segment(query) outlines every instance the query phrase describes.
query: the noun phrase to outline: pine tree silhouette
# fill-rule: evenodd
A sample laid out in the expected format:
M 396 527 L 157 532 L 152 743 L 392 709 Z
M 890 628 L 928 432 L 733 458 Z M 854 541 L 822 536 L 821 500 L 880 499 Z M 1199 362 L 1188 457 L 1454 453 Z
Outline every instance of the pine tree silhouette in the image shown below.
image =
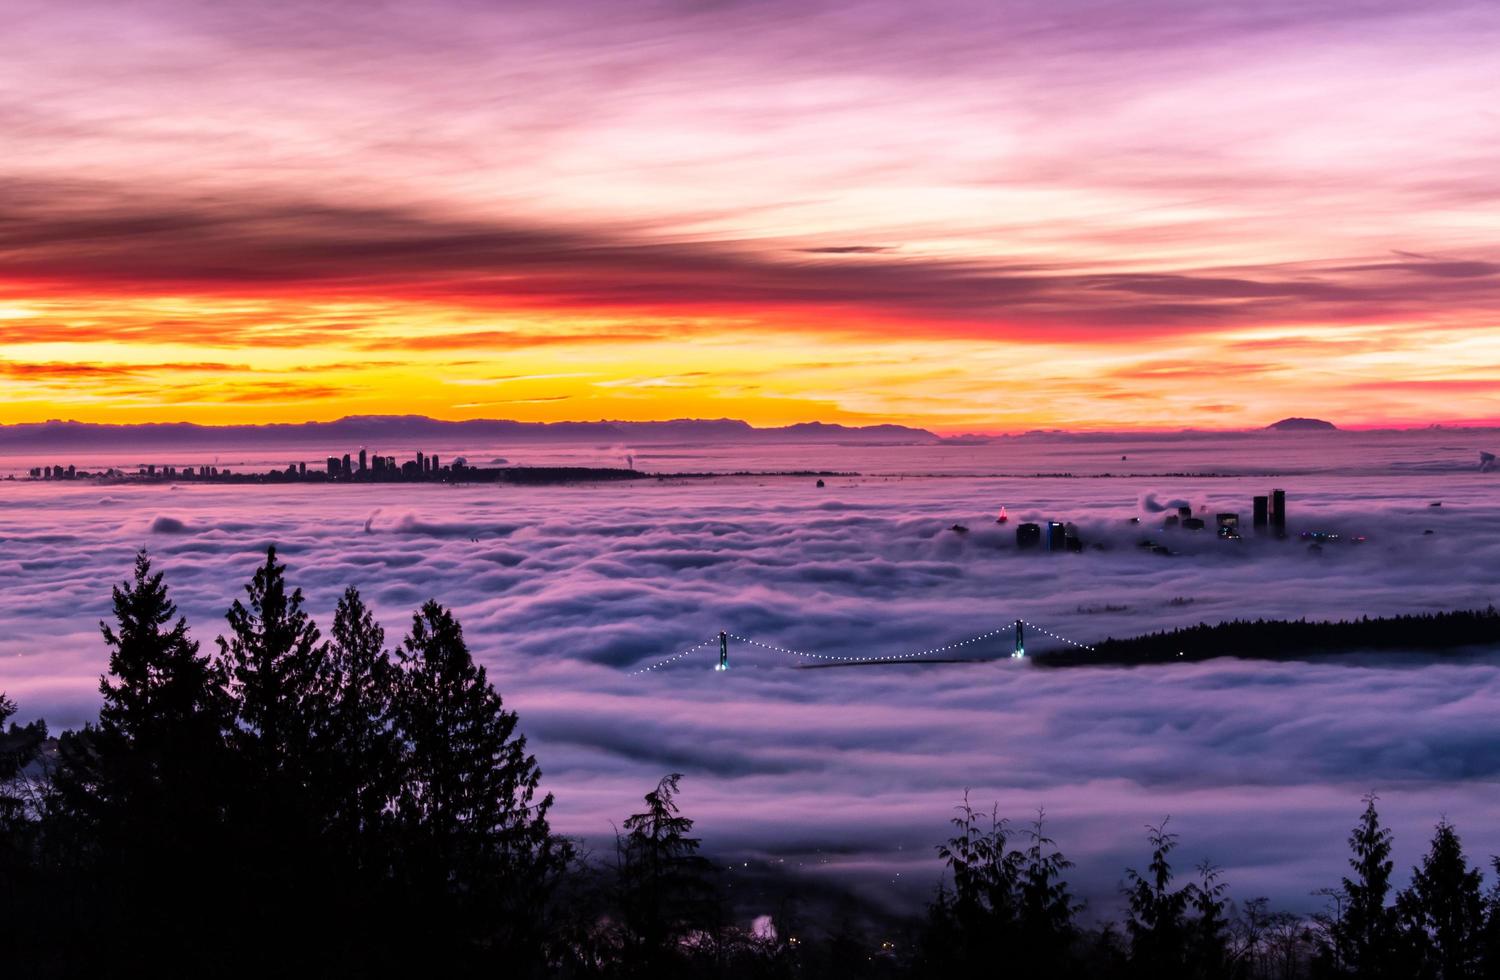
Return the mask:
M 1059 976 L 1064 972 L 1077 931 L 1075 917 L 1082 907 L 1073 902 L 1064 874 L 1072 865 L 1057 848 L 1056 842 L 1045 835 L 1045 813 L 1040 811 L 1026 832 L 1030 844 L 1023 853 L 1018 882 L 1018 937 L 1024 965 L 1032 975 Z
M 1396 910 L 1404 933 L 1415 957 L 1414 970 L 1408 975 L 1445 980 L 1470 980 L 1479 976 L 1481 944 L 1484 928 L 1484 903 L 1481 891 L 1482 871 L 1468 866 L 1459 837 L 1451 824 L 1444 819 L 1437 826 L 1428 851 L 1419 867 L 1413 868 L 1411 885 L 1397 897 Z
M 110 657 L 98 687 L 103 701 L 98 722 L 66 740 L 55 779 L 59 802 L 74 830 L 88 841 L 77 853 L 120 909 L 104 926 L 109 932 L 130 937 L 115 953 L 122 965 L 149 949 L 170 950 L 178 968 L 205 963 L 212 953 L 204 932 L 208 912 L 203 896 L 214 888 L 213 873 L 226 813 L 227 731 L 231 714 L 219 671 L 188 634 L 159 572 L 154 574 L 147 554 L 136 556 L 133 578 L 112 590 L 115 624 L 99 623 Z
M 39 720 L 23 726 L 12 722 L 6 730 L 5 724 L 18 710 L 17 704 L 4 693 L 0 691 L 0 878 L 8 880 L 34 860 L 34 843 L 35 821 L 31 812 L 33 793 L 25 777 L 26 770 L 36 759 L 47 736 L 46 723 Z
M 401 784 L 404 755 L 394 723 L 399 672 L 385 647 L 385 632 L 353 587 L 347 589 L 337 606 L 322 677 L 317 685 L 318 713 L 314 720 L 313 739 L 321 772 L 317 787 L 330 846 L 345 851 L 355 875 L 381 874 L 389 867 L 390 816 Z
M 1159 825 L 1148 827 L 1148 840 L 1152 848 L 1152 859 L 1145 875 L 1128 868 L 1126 893 L 1129 909 L 1127 927 L 1131 943 L 1132 971 L 1135 975 L 1165 979 L 1183 976 L 1187 936 L 1186 911 L 1193 896 L 1192 886 L 1174 890 L 1170 855 L 1177 845 L 1177 835 L 1165 831 L 1167 820 Z
M 701 841 L 691 836 L 695 821 L 682 815 L 676 801 L 681 773 L 668 774 L 643 798 L 647 808 L 628 817 L 623 823 L 625 834 L 617 838 L 618 899 L 625 931 L 623 954 L 627 970 L 654 975 L 670 974 L 682 964 L 676 962 L 682 941 L 711 924 L 714 892 L 710 878 L 711 866 L 699 853 Z
M 227 613 L 229 635 L 218 637 L 219 663 L 235 708 L 236 722 L 229 739 L 234 754 L 231 826 L 224 846 L 236 864 L 241 902 L 237 953 L 244 962 L 272 968 L 300 949 L 316 950 L 326 961 L 333 957 L 320 917 L 325 909 L 336 908 L 345 891 L 338 876 L 339 864 L 321 837 L 326 820 L 319 784 L 328 767 L 315 738 L 323 709 L 323 680 L 328 676 L 327 651 L 318 629 L 305 610 L 301 589 L 289 589 L 274 545 L 245 588 L 245 600 L 235 600 Z M 317 969 L 318 959 L 305 964 Z
M 1376 978 L 1395 976 L 1402 967 L 1398 958 L 1395 912 L 1388 902 L 1394 865 L 1390 858 L 1392 843 L 1392 832 L 1380 824 L 1375 794 L 1364 796 L 1366 807 L 1348 840 L 1351 853 L 1349 864 L 1355 876 L 1342 879 L 1341 914 L 1327 925 L 1333 948 L 1324 953 L 1334 971 L 1353 976 Z
M 517 728 L 517 716 L 504 708 L 501 696 L 488 682 L 484 668 L 474 663 L 456 618 L 438 603 L 429 600 L 416 615 L 399 653 L 402 670 L 394 714 L 406 757 L 397 805 L 404 877 L 413 894 L 431 903 L 427 926 L 436 936 L 467 937 L 470 942 L 508 949 L 513 956 L 536 955 L 542 946 L 546 899 L 557 875 L 572 856 L 569 845 L 552 834 L 546 816 L 553 802 L 550 794 L 537 798 L 541 772 Z
M 306 790 L 312 771 L 313 736 L 320 707 L 320 685 L 328 673 L 326 647 L 320 644 L 321 633 L 303 608 L 304 599 L 300 588 L 288 592 L 285 577 L 286 566 L 278 562 L 274 545 L 246 588 L 248 606 L 237 598 L 226 614 L 231 635 L 219 637 L 220 662 L 235 702 L 240 725 L 234 739 L 253 779 L 281 803 L 290 802 Z

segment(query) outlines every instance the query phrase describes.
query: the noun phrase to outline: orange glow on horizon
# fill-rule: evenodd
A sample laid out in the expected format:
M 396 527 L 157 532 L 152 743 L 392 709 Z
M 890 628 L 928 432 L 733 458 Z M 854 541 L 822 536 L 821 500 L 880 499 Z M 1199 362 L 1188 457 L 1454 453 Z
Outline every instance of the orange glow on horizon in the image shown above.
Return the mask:
M 969 327 L 827 315 L 814 331 L 801 325 L 821 311 L 782 311 L 758 318 L 719 310 L 674 314 L 486 309 L 395 300 L 315 302 L 285 297 L 12 297 L 0 304 L 2 423 L 64 419 L 95 422 L 295 423 L 369 414 L 420 414 L 442 419 L 499 418 L 533 421 L 734 417 L 762 427 L 809 421 L 906 424 L 944 433 L 1018 433 L 1036 428 L 1169 430 L 1254 428 L 1288 415 L 1327 417 L 1346 429 L 1500 419 L 1492 372 L 1452 368 L 1474 357 L 1473 332 L 1430 324 L 1353 324 L 1188 332 L 1137 340 L 1049 341 L 1025 331 L 991 340 Z M 1430 412 L 1436 394 L 1449 410 Z
M 1254 428 L 1290 415 L 1324 417 L 1344 428 L 1500 419 L 1500 225 L 1495 203 L 1491 109 L 1500 11 L 1471 3 L 1258 8 L 1165 1 L 1101 17 L 1095 4 L 938 4 L 914 18 L 908 4 L 707 6 L 689 16 L 586 1 L 494 13 L 481 5 L 352 8 L 341 16 L 266 4 L 70 4 L 64 33 L 47 5 L 26 0 L 6 39 L 7 154 L 0 162 L 0 420 L 299 422 L 361 413 L 560 420 L 738 417 L 758 426 L 807 421 L 908 424 L 946 433 L 1074 429 Z

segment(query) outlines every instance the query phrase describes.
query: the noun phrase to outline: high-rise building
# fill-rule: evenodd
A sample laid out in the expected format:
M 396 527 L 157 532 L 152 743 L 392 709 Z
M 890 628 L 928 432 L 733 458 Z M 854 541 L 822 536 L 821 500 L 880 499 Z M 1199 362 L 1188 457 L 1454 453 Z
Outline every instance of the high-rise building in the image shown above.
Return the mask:
M 1236 540 L 1240 538 L 1239 525 L 1239 514 L 1226 512 L 1216 514 L 1216 525 L 1218 537 L 1228 540 Z
M 1261 495 L 1253 497 L 1253 527 L 1257 529 L 1266 527 L 1268 522 L 1268 506 L 1269 500 L 1268 496 Z
M 362 447 L 359 451 L 358 460 L 358 470 L 362 473 L 367 470 L 367 453 L 366 449 Z
M 1017 525 L 1016 532 L 1017 548 L 1026 549 L 1038 547 L 1041 542 L 1041 528 L 1039 524 L 1028 522 Z
M 435 454 L 430 457 L 430 466 L 431 472 L 435 474 L 439 472 L 440 469 L 439 456 Z
M 328 456 L 326 462 L 327 474 L 332 477 L 337 477 L 340 471 L 341 465 L 340 459 L 335 456 Z
M 1047 551 L 1063 552 L 1066 548 L 1066 527 L 1062 522 L 1048 521 L 1045 528 L 1044 540 Z
M 1284 489 L 1272 489 L 1270 505 L 1270 521 L 1279 533 L 1284 533 L 1287 524 L 1286 503 L 1286 497 Z
M 417 451 L 415 455 L 416 471 L 419 473 L 425 472 L 424 455 L 421 451 Z

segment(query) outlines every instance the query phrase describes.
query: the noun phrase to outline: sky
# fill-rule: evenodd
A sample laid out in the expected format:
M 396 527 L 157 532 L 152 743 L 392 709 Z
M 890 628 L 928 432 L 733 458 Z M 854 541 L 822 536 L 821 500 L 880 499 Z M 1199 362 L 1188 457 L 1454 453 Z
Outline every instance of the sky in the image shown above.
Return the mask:
M 1500 420 L 1500 116 L 1491 96 L 1500 86 L 1500 9 L 1486 2 L 1098 0 L 895 2 L 387 2 L 0 0 L 6 44 L 0 70 L 0 420 L 267 422 L 397 413 L 537 420 L 738 416 L 761 426 L 803 421 L 904 422 L 943 432 L 1260 426 L 1286 415 L 1315 415 L 1354 427 Z
M 1148 861 L 1144 826 L 1170 816 L 1183 870 L 1207 858 L 1223 867 L 1236 901 L 1267 895 L 1282 909 L 1313 911 L 1347 868 L 1346 837 L 1369 791 L 1396 832 L 1397 879 L 1403 883 L 1441 816 L 1456 824 L 1471 859 L 1485 865 L 1500 845 L 1500 654 L 1451 659 L 1350 657 L 1314 663 L 1217 661 L 1132 669 L 1044 669 L 1007 659 L 1015 617 L 1084 643 L 1239 616 L 1331 618 L 1473 608 L 1499 603 L 1500 526 L 1494 507 L 1497 474 L 1477 472 L 1473 446 L 1449 432 L 1395 435 L 1279 434 L 1300 448 L 1277 454 L 1257 439 L 1013 440 L 1017 445 L 865 448 L 873 475 L 858 478 L 756 477 L 545 488 L 354 483 L 320 492 L 289 486 L 0 481 L 0 689 L 57 731 L 95 717 L 107 652 L 96 628 L 138 548 L 148 548 L 206 652 L 225 629 L 224 612 L 273 543 L 325 631 L 345 586 L 356 585 L 397 644 L 428 597 L 455 609 L 471 649 L 518 717 L 556 802 L 554 825 L 608 855 L 610 833 L 665 772 L 684 773 L 682 803 L 711 852 L 859 891 L 872 901 L 912 910 L 931 897 L 948 820 L 963 794 L 1021 825 L 1042 807 L 1093 915 L 1117 915 L 1123 870 Z M 1275 486 L 1288 490 L 1290 541 L 1249 535 L 1238 544 L 1159 525 L 1178 500 L 1203 512 L 1240 511 Z M 964 649 L 999 662 L 800 670 L 800 658 L 733 641 L 729 673 L 714 672 L 718 630 L 794 650 L 837 656 L 904 654 L 998 630 Z M 1118 467 L 1124 451 L 1155 473 L 1198 467 L 1232 477 L 1029 478 L 1001 474 L 898 479 L 944 452 L 950 471 L 1044 473 L 1066 454 L 1082 472 Z M 1078 555 L 1016 551 L 1014 523 L 1044 518 L 1075 521 L 1090 548 Z M 1317 554 L 1294 535 L 1312 528 L 1344 534 Z M 1042 657 L 1057 641 L 1032 629 L 1027 650 Z M 1172 558 L 1136 547 L 1144 535 L 1170 544 Z M 659 670 L 634 672 L 697 647 Z M 993 523 L 1006 504 L 1012 524 Z

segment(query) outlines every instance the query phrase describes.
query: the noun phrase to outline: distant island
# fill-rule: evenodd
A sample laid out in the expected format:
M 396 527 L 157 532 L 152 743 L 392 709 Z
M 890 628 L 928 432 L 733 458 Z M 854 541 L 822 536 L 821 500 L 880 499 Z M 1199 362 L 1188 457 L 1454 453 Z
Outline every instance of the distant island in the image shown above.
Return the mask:
M 1337 426 L 1325 420 L 1299 417 L 1290 417 L 1273 423 L 1265 428 L 1272 431 L 1337 431 Z
M 1485 609 L 1333 621 L 1283 620 L 1235 620 L 1211 625 L 1206 623 L 1122 639 L 1109 638 L 1089 648 L 1071 648 L 1035 655 L 1032 663 L 1047 667 L 1086 666 L 1128 666 L 1206 660 L 1223 657 L 1262 660 L 1299 660 L 1311 656 L 1365 652 L 1428 651 L 1500 645 L 1500 612 L 1493 605 Z
M 54 420 L 45 422 L 0 425 L 0 451 L 34 451 L 168 449 L 222 449 L 260 447 L 336 445 L 375 445 L 412 447 L 461 443 L 472 446 L 508 444 L 576 443 L 630 446 L 703 443 L 784 444 L 939 444 L 942 439 L 927 430 L 892 424 L 859 426 L 814 422 L 760 429 L 735 419 L 685 419 L 662 421 L 525 422 L 494 419 L 447 421 L 416 415 L 350 416 L 327 422 L 211 426 L 192 423 L 105 424 Z

